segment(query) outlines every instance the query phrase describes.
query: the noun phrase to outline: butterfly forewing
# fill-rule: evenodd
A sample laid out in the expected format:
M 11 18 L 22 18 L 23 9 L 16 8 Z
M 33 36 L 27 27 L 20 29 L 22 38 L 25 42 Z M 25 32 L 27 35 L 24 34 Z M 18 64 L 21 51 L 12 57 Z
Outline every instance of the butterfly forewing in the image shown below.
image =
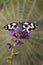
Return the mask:
M 11 23 L 4 26 L 4 30 L 5 29 L 10 31 L 15 29 L 18 25 L 18 23 L 14 23 L 16 22 L 12 23 Z

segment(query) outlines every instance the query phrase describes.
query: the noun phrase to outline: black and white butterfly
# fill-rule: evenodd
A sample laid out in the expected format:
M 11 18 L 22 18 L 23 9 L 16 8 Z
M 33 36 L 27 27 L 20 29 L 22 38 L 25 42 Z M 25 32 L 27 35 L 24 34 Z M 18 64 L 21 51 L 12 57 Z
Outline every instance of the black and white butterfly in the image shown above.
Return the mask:
M 11 23 L 4 26 L 4 30 L 5 29 L 10 31 L 16 29 L 18 27 L 23 30 L 26 29 L 28 31 L 34 30 L 37 26 L 35 23 L 27 22 L 17 22 L 19 23 L 15 22 L 13 23 Z

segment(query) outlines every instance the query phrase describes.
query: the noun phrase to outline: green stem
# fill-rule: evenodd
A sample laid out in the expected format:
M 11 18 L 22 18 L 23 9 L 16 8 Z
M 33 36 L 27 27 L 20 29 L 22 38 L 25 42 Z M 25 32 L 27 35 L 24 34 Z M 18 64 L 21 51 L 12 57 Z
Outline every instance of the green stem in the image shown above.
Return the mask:
M 14 51 L 16 44 L 14 44 L 12 49 L 10 59 L 9 57 L 10 63 L 10 65 L 12 65 L 13 55 L 14 57 Z

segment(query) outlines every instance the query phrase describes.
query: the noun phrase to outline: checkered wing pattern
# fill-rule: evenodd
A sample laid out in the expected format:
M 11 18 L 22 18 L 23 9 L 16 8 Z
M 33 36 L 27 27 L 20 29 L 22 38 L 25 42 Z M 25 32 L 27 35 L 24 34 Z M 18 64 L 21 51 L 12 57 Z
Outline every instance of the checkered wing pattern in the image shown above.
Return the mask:
M 4 30 L 5 29 L 10 31 L 15 29 L 18 25 L 18 23 L 14 23 L 16 22 L 12 23 L 11 23 L 4 26 Z
M 22 26 L 22 29 L 26 29 L 28 32 L 35 29 L 37 26 L 36 24 L 28 22 L 24 22 Z
M 17 23 L 13 22 L 15 23 L 11 23 L 5 26 L 4 25 L 4 29 L 9 30 L 9 31 L 13 30 L 18 27 L 23 30 L 26 29 L 28 32 L 35 29 L 37 26 L 36 24 L 28 22 L 21 22 Z

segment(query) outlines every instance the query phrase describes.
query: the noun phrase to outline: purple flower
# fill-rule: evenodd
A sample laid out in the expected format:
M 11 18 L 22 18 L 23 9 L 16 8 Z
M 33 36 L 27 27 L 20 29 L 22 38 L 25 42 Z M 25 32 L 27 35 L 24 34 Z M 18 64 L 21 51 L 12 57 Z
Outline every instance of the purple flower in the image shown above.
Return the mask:
M 20 45 L 24 43 L 20 40 L 15 40 L 11 39 L 17 44 L 15 45 Z M 13 48 L 14 46 L 12 44 L 8 43 L 7 44 L 9 49 Z
M 25 29 L 24 33 L 25 31 L 24 37 L 25 39 L 29 39 L 30 35 L 30 32 L 27 32 Z
M 11 34 L 9 35 L 16 36 L 16 33 L 13 31 L 8 32 Z
M 15 43 L 18 45 L 20 45 L 24 43 L 20 40 L 15 40 Z
M 7 44 L 10 50 L 11 47 L 12 49 L 13 47 L 14 46 L 9 43 L 7 43 Z
M 24 29 L 25 30 L 20 30 L 20 28 L 18 26 L 15 30 L 11 31 L 10 30 L 10 35 L 14 36 L 20 39 L 29 39 L 30 35 L 30 31 L 29 33 L 28 31 Z
M 9 32 L 10 34 L 10 35 L 14 36 L 18 36 L 17 35 L 20 30 L 20 28 L 18 26 L 16 29 Z
M 17 36 L 21 39 L 29 39 L 30 35 L 30 32 L 28 32 L 25 30 L 22 32 L 25 34 Z

